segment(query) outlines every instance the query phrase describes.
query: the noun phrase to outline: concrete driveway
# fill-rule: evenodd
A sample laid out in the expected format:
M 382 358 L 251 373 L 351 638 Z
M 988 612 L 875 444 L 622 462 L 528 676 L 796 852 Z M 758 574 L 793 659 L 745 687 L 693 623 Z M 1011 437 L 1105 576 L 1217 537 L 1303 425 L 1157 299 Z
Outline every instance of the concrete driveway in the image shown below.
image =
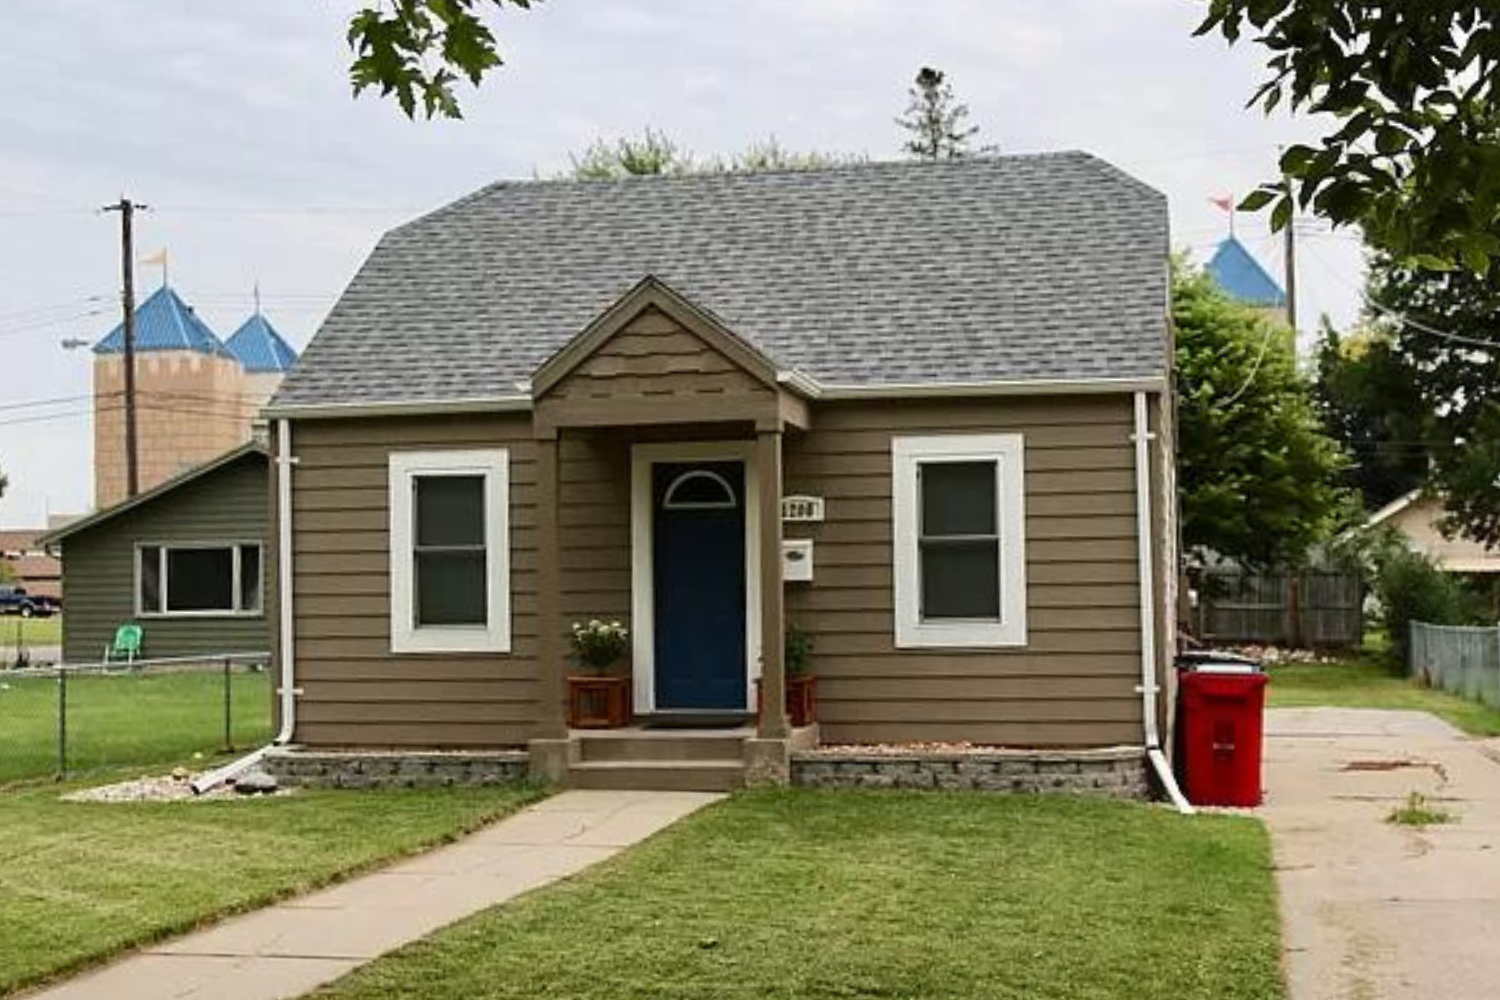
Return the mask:
M 1433 716 L 1416 712 L 1322 708 L 1273 710 L 1267 713 L 1266 776 L 1268 799 L 1262 813 L 1272 832 L 1282 905 L 1290 1000 L 1490 1000 L 1500 996 L 1500 742 L 1472 740 Z M 1457 815 L 1456 823 L 1419 829 L 1391 825 L 1384 817 L 1413 790 Z

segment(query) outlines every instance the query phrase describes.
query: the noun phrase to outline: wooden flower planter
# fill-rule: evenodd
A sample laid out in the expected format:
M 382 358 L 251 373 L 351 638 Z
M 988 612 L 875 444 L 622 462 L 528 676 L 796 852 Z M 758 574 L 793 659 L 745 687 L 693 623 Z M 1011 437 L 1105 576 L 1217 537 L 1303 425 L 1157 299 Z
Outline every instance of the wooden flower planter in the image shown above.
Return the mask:
M 794 727 L 802 727 L 810 725 L 816 720 L 817 691 L 816 676 L 804 674 L 786 676 L 785 709 L 790 725 Z M 759 679 L 757 679 L 757 707 L 763 707 L 763 695 Z
M 569 676 L 567 682 L 567 721 L 570 728 L 587 729 L 619 728 L 630 725 L 633 716 L 631 676 L 627 675 L 589 675 Z

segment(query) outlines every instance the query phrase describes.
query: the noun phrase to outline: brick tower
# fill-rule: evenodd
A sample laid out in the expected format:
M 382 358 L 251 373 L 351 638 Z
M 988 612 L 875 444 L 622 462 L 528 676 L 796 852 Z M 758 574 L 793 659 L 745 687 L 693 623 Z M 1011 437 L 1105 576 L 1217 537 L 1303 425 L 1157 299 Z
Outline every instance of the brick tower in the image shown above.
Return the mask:
M 253 418 L 267 395 L 261 385 L 250 385 L 245 366 L 169 285 L 164 285 L 138 306 L 136 313 L 136 370 L 139 485 L 142 492 L 181 472 L 231 450 L 250 438 Z M 94 396 L 95 505 L 103 509 L 126 498 L 124 403 L 123 327 L 119 325 L 94 346 Z

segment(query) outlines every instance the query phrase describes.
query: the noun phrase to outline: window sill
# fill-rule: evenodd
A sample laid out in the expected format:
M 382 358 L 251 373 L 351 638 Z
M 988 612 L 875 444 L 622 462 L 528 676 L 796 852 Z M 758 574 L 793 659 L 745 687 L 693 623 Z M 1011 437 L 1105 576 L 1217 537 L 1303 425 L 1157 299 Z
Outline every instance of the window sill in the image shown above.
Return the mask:
M 141 620 L 160 621 L 183 620 L 245 620 L 264 619 L 264 611 L 246 612 L 220 611 L 182 611 L 180 612 L 139 612 L 134 616 Z
M 391 653 L 402 655 L 447 654 L 507 654 L 511 652 L 510 636 L 488 630 L 441 628 L 429 628 L 392 636 L 391 643 Z
M 999 624 L 993 623 L 956 621 L 951 624 L 920 623 L 897 625 L 895 642 L 896 648 L 981 649 L 1024 648 L 1028 641 L 1024 623 Z

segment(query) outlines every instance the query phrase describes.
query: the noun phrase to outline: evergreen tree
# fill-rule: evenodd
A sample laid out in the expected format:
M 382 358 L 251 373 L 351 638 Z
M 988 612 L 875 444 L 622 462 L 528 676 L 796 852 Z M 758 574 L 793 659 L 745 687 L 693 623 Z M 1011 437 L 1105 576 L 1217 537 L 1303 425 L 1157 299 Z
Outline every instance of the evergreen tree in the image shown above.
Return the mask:
M 907 132 L 909 136 L 903 145 L 903 151 L 915 157 L 932 160 L 959 158 L 970 154 L 969 140 L 979 132 L 979 127 L 965 124 L 969 113 L 968 105 L 958 102 L 944 72 L 930 67 L 921 67 L 909 92 L 909 103 L 904 115 L 895 119 L 897 125 Z
M 1332 533 L 1346 507 L 1346 496 L 1336 482 L 1346 462 L 1337 444 L 1324 431 L 1307 382 L 1299 375 L 1281 325 L 1230 299 L 1209 276 L 1178 263 L 1173 272 L 1171 314 L 1177 334 L 1176 355 L 1179 400 L 1178 443 L 1183 542 L 1187 552 L 1200 558 L 1212 553 L 1253 565 L 1295 564 Z

